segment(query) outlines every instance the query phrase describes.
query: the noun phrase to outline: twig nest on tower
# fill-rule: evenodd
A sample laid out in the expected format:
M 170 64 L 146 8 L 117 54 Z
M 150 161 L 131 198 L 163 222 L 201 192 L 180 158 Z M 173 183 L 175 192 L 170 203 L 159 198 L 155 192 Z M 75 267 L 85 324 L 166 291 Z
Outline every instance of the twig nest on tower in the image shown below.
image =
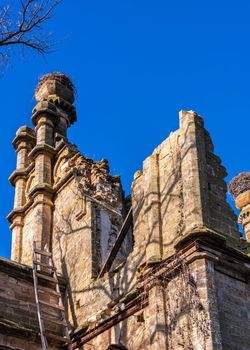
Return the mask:
M 241 172 L 243 173 L 239 173 L 236 177 L 233 178 L 229 184 L 229 192 L 234 198 L 235 199 L 241 194 L 245 192 L 250 190 L 250 172 Z
M 74 102 L 75 94 L 75 88 L 72 82 L 69 77 L 62 73 L 50 73 L 45 75 L 41 77 L 38 83 L 37 87 L 35 91 L 35 98 L 37 102 L 44 100 L 48 100 L 52 96 L 56 96 L 62 99 L 71 104 Z

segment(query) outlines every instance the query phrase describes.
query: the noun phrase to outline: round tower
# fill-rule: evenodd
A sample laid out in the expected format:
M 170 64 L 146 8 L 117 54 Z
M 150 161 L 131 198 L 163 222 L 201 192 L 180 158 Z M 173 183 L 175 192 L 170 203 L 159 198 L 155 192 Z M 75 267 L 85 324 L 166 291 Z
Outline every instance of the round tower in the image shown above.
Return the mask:
M 248 242 L 250 242 L 250 172 L 242 172 L 232 179 L 229 185 L 229 190 L 230 194 L 234 197 L 236 207 L 240 210 L 240 214 L 238 220 L 239 222 L 242 226 L 245 232 L 246 236 Z

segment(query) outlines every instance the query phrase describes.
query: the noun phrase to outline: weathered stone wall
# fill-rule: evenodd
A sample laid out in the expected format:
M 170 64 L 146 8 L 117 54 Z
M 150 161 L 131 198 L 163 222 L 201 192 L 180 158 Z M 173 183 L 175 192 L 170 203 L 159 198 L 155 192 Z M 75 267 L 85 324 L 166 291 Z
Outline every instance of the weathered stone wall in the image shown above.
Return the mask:
M 25 350 L 36 349 L 34 350 L 42 349 L 39 333 L 39 329 L 37 311 L 37 307 L 35 301 L 34 287 L 31 268 L 4 259 L 0 259 L 0 346 L 8 346 L 12 349 L 20 349 Z M 58 335 L 62 335 L 62 329 L 52 324 L 45 320 L 46 329 L 50 332 Z M 51 303 L 55 303 L 56 301 L 54 296 L 48 293 L 43 293 L 41 300 Z M 48 283 L 38 285 L 41 289 L 45 290 L 50 287 Z M 53 314 L 53 310 L 45 306 L 44 310 Z M 61 348 L 51 344 L 50 347 L 51 350 Z M 57 311 L 54 311 L 55 316 L 57 316 Z
M 83 289 L 89 286 L 94 278 L 96 278 L 114 243 L 122 223 L 124 214 L 123 199 L 119 183 L 113 185 L 110 178 L 110 183 L 106 180 L 107 184 L 103 181 L 98 188 L 92 184 L 99 181 L 96 170 L 90 169 L 94 162 L 87 161 L 81 156 L 79 156 L 80 160 L 74 167 L 74 176 L 70 173 L 71 169 L 64 173 L 58 169 L 66 169 L 65 164 L 61 164 L 60 167 L 56 167 L 55 178 L 56 186 L 58 180 L 62 181 L 62 185 L 58 188 L 54 198 L 54 204 L 52 232 L 52 251 L 55 264 L 58 270 L 68 281 L 69 313 L 72 327 L 75 328 L 79 325 L 79 319 L 83 316 L 79 311 L 79 295 Z M 114 262 L 114 266 L 124 263 L 131 249 L 132 245 L 130 237 L 127 237 L 120 250 Z M 105 196 L 105 186 L 110 186 L 107 190 L 107 196 Z M 112 189 L 112 186 L 117 186 L 116 190 Z M 66 174 L 66 180 L 64 180 Z
M 180 128 L 169 136 L 143 163 L 143 168 L 141 172 L 137 172 L 132 188 L 132 201 L 134 213 L 134 224 L 135 250 L 141 251 L 145 256 L 144 262 L 155 262 L 174 253 L 176 244 L 184 237 L 195 232 L 212 230 L 223 235 L 231 241 L 230 237 L 234 238 L 236 246 L 240 235 L 237 228 L 236 217 L 226 200 L 227 187 L 224 179 L 226 172 L 219 158 L 213 152 L 213 145 L 208 133 L 204 128 L 203 120 L 194 112 L 180 111 Z M 146 248 L 145 254 L 141 250 L 142 246 Z
M 161 274 L 151 272 L 145 271 L 147 278 L 141 281 L 137 278 L 137 285 L 134 290 L 140 288 L 140 296 L 136 303 L 141 303 L 147 298 L 147 305 L 113 326 L 109 326 L 107 330 L 99 333 L 90 340 L 84 343 L 84 348 L 88 349 L 93 347 L 99 350 L 106 350 L 109 344 L 119 344 L 124 346 L 128 349 L 156 349 L 188 349 L 225 350 L 229 348 L 222 342 L 222 338 L 226 337 L 230 328 L 226 329 L 221 322 L 221 310 L 224 300 L 216 297 L 219 292 L 215 267 L 216 258 L 211 259 L 209 254 L 189 252 L 185 254 L 189 256 L 183 266 L 183 257 L 177 256 L 161 268 L 166 271 Z M 112 318 L 126 308 L 132 298 L 127 295 L 126 290 L 122 290 L 122 282 L 119 278 L 118 272 L 113 277 L 94 282 L 87 288 L 79 293 L 79 314 L 84 318 L 78 317 L 80 328 L 92 328 L 94 332 L 105 325 L 105 321 L 110 324 Z M 239 316 L 231 312 L 231 324 L 237 323 Z M 182 263 L 172 274 L 171 272 L 173 262 Z M 248 312 L 248 300 L 241 309 L 242 314 Z M 154 282 L 149 282 L 152 277 Z M 242 333 L 247 334 L 245 329 Z
M 69 302 L 70 302 L 69 315 L 73 328 L 76 322 L 76 297 L 78 293 L 83 287 L 88 285 L 93 277 L 94 270 L 97 265 L 93 257 L 96 252 L 96 247 L 92 238 L 92 203 L 85 197 L 79 196 L 79 192 L 73 180 L 58 193 L 55 200 L 55 208 L 53 218 L 52 248 L 53 254 L 53 259 L 58 272 L 64 276 L 69 281 L 67 286 Z
M 33 237 L 33 233 L 36 233 L 35 232 L 37 228 L 37 221 L 34 217 L 38 214 L 39 215 L 38 207 L 34 209 L 36 210 L 31 210 L 26 213 L 24 220 L 24 224 L 25 230 L 22 230 L 22 242 L 21 247 L 22 247 L 20 255 L 20 259 L 24 265 L 25 264 L 26 264 L 30 266 L 32 265 L 32 245 L 34 240 Z M 32 232 L 32 234 L 29 234 L 29 232 Z
M 222 341 L 223 349 L 232 350 L 248 350 L 250 346 L 250 287 L 249 282 L 244 275 L 243 275 L 238 271 L 231 272 L 224 268 L 222 272 L 217 271 L 215 276 L 217 296 L 217 301 L 219 313 L 220 326 L 222 337 Z

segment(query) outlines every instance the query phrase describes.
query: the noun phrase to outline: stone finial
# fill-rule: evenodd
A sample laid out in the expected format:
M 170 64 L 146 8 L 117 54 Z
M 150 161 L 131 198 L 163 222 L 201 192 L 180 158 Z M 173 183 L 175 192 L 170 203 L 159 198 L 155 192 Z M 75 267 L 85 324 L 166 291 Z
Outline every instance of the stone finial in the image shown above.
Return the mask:
M 35 92 L 35 98 L 37 102 L 44 100 L 49 100 L 51 97 L 56 96 L 71 104 L 74 102 L 75 89 L 73 84 L 69 78 L 64 73 L 54 73 L 50 73 L 45 75 L 40 79 Z
M 236 207 L 240 210 L 240 214 L 238 220 L 241 225 L 242 225 L 247 237 L 247 239 L 250 243 L 250 172 L 242 172 L 232 179 L 229 185 L 229 190 L 230 194 L 234 197 Z

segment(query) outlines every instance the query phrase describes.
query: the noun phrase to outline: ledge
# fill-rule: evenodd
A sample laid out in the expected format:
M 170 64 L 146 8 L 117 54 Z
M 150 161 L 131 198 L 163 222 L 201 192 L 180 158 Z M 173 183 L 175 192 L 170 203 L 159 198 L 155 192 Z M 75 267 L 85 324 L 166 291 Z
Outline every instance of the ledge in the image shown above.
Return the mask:
M 213 248 L 219 251 L 223 250 L 230 252 L 231 255 L 241 260 L 249 260 L 250 258 L 248 254 L 242 251 L 241 246 L 243 246 L 243 242 L 241 243 L 240 239 L 238 240 L 230 236 L 226 236 L 218 232 L 208 228 L 204 227 L 205 228 L 196 229 L 180 238 L 178 242 L 176 243 L 174 247 L 177 251 L 182 250 L 186 246 L 191 243 L 195 241 L 200 240 L 209 245 L 215 247 Z M 250 252 L 250 244 L 248 244 L 249 250 Z M 247 243 L 245 240 L 244 244 L 246 245 Z
M 23 206 L 18 208 L 13 209 L 7 216 L 6 218 L 11 224 L 12 222 L 15 218 L 15 217 L 19 216 L 23 216 L 26 210 L 33 204 L 34 200 L 32 198 L 30 201 Z
M 40 114 L 46 114 L 57 120 L 59 115 L 59 114 L 55 105 L 55 104 L 48 101 L 40 101 L 42 102 L 38 102 L 36 106 L 34 107 L 32 116 L 31 118 L 33 125 L 36 125 L 37 123 L 37 118 L 38 118 Z
M 31 328 L 26 328 L 15 322 L 4 319 L 0 317 L 0 332 L 6 336 L 9 336 L 21 338 L 25 338 L 28 340 L 40 343 L 39 329 L 35 330 Z
M 44 183 L 45 184 L 38 184 L 33 187 L 32 188 L 29 193 L 29 195 L 33 197 L 34 199 L 35 194 L 38 192 L 53 194 L 54 194 L 55 190 L 54 190 L 52 185 Z
M 9 259 L 6 259 L 2 257 L 0 257 L 0 273 L 4 273 L 9 275 L 17 279 L 22 279 L 30 282 L 33 283 L 33 274 L 32 267 Z M 63 276 L 59 275 L 58 276 L 58 281 L 60 285 L 60 289 L 64 292 L 66 285 L 66 280 Z M 50 286 L 50 282 L 44 280 L 44 281 L 40 282 L 40 284 L 46 286 Z
M 33 145 L 35 145 L 36 141 L 35 132 L 34 130 L 26 126 L 18 129 L 16 136 L 12 142 L 13 145 L 15 149 L 17 149 L 19 142 L 25 141 L 30 144 Z
M 56 153 L 56 149 L 54 147 L 50 146 L 47 144 L 41 144 L 43 145 L 38 144 L 33 148 L 29 154 L 29 157 L 34 159 L 38 154 L 43 154 L 45 153 L 52 156 Z

